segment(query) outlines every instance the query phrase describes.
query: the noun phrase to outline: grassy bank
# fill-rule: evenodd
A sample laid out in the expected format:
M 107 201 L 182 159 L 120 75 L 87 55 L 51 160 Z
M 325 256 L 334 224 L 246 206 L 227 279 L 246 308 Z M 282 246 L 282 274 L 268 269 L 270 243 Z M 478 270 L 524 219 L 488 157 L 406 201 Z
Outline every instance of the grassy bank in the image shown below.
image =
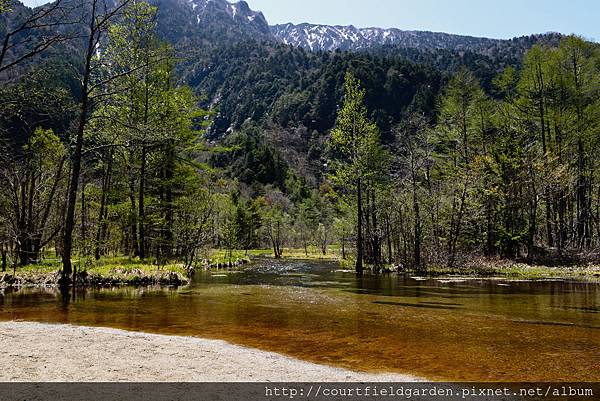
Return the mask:
M 159 285 L 181 286 L 189 283 L 190 274 L 181 263 L 174 262 L 159 266 L 149 262 L 123 256 L 121 257 L 106 257 L 98 261 L 90 259 L 77 260 L 77 285 L 98 287 L 123 285 L 136 286 Z M 408 268 L 385 266 L 379 271 L 394 273 L 398 271 L 417 276 L 436 277 L 480 277 L 485 278 L 496 277 L 527 280 L 567 278 L 578 279 L 600 279 L 600 264 L 565 266 L 555 266 L 531 265 L 508 260 L 479 258 L 470 260 L 459 267 L 435 266 L 428 266 L 425 272 Z M 58 284 L 62 267 L 60 259 L 46 259 L 40 263 L 0 272 L 0 288 L 10 287 L 53 286 Z M 198 268 L 213 269 L 225 268 L 230 269 L 241 269 L 253 259 L 261 257 L 274 257 L 271 249 L 255 249 L 247 251 L 210 250 L 206 252 L 205 258 L 199 262 Z M 351 255 L 343 260 L 341 250 L 333 245 L 324 255 L 316 246 L 305 249 L 285 248 L 282 259 L 299 260 L 338 261 L 341 269 L 354 270 L 354 261 Z M 367 266 L 367 271 L 374 271 Z
M 586 264 L 563 266 L 555 266 L 535 265 L 503 259 L 474 258 L 459 266 L 451 267 L 440 265 L 427 265 L 425 271 L 409 267 L 386 265 L 380 267 L 377 271 L 388 273 L 406 273 L 417 276 L 434 277 L 479 277 L 483 278 L 496 277 L 529 280 L 560 278 L 591 279 L 600 278 L 600 264 Z M 343 260 L 340 255 L 333 253 L 324 257 L 318 254 L 310 255 L 308 259 L 334 260 L 340 262 L 340 269 L 347 270 L 353 270 L 355 265 L 355 259 L 352 254 Z M 371 273 L 376 270 L 373 266 L 366 264 L 364 269 Z M 299 250 L 294 250 L 288 255 L 296 255 Z
M 341 247 L 336 245 L 332 245 L 327 248 L 326 253 L 323 253 L 321 249 L 315 246 L 308 246 L 306 249 L 302 248 L 284 248 L 282 258 L 284 259 L 307 260 L 315 260 L 338 261 L 342 261 L 342 254 Z M 261 255 L 264 256 L 273 257 L 274 254 L 272 250 L 268 249 L 269 250 L 263 250 Z
M 216 250 L 209 250 L 207 253 L 207 257 L 205 260 L 205 265 L 214 267 L 218 265 L 226 265 L 230 263 L 235 264 L 240 264 L 241 261 L 247 262 L 256 257 L 267 257 L 271 255 L 271 251 L 267 249 L 259 249 L 244 251 L 246 250 L 234 250 L 230 251 L 221 249 Z
M 146 261 L 124 257 L 108 257 L 98 261 L 87 260 L 75 264 L 77 285 L 88 286 L 141 285 L 184 285 L 189 282 L 188 273 L 182 264 L 167 264 L 163 266 L 154 265 Z M 59 280 L 62 267 L 61 261 L 57 259 L 48 259 L 39 263 L 8 270 L 0 275 L 0 286 L 8 287 L 47 286 L 57 285 Z
M 123 285 L 137 286 L 152 285 L 184 285 L 189 283 L 189 273 L 181 262 L 171 262 L 161 266 L 154 264 L 149 260 L 142 260 L 125 256 L 117 257 L 104 257 L 98 261 L 89 258 L 82 259 L 74 258 L 75 264 L 77 285 L 97 287 Z M 0 273 L 0 288 L 13 287 L 52 286 L 57 285 L 61 276 L 62 263 L 60 259 L 53 258 L 53 253 L 47 252 L 47 258 L 38 263 L 26 266 L 20 266 Z M 197 268 L 242 268 L 254 258 L 261 257 L 273 257 L 273 252 L 269 249 L 237 250 L 230 251 L 221 249 L 207 251 L 203 259 L 199 260 Z M 340 260 L 333 247 L 325 256 L 315 247 L 310 247 L 306 253 L 304 249 L 285 249 L 284 259 Z
M 237 261 L 249 261 L 258 257 L 269 258 L 273 258 L 274 254 L 272 249 L 254 249 L 246 251 L 242 250 L 235 250 L 231 251 L 231 256 L 229 250 L 212 250 L 208 252 L 208 260 L 210 265 L 234 263 Z M 317 247 L 311 246 L 306 249 L 300 248 L 284 248 L 283 252 L 282 259 L 299 260 L 312 260 L 335 261 L 342 261 L 342 252 L 338 247 L 334 246 L 328 248 L 325 254 Z
M 591 279 L 600 278 L 600 264 L 577 265 L 569 266 L 555 266 L 533 265 L 502 259 L 473 258 L 460 266 L 450 268 L 446 266 L 438 265 L 428 266 L 425 272 L 410 268 L 403 269 L 396 266 L 384 265 L 380 271 L 395 273 L 399 271 L 415 275 L 423 275 L 429 277 L 479 277 L 483 278 L 496 277 L 529 280 L 560 278 Z M 346 259 L 342 258 L 341 248 L 336 246 L 329 247 L 325 256 L 318 247 L 310 246 L 307 250 L 295 248 L 284 248 L 282 259 L 298 260 L 333 261 L 339 262 L 341 270 L 354 270 L 355 261 L 351 252 L 347 252 Z M 240 251 L 232 251 L 232 260 L 261 257 L 274 257 L 271 249 L 259 249 L 261 250 Z M 225 263 L 229 260 L 229 252 L 224 250 L 213 250 L 211 254 L 211 261 Z M 372 272 L 374 267 L 366 265 L 366 270 Z
M 588 278 L 600 278 L 600 265 L 594 264 L 566 266 L 556 266 L 534 265 L 509 260 L 495 259 L 486 259 L 482 258 L 472 260 L 466 263 L 465 266 L 453 268 L 442 266 L 433 266 L 428 269 L 427 274 L 433 276 L 465 276 L 488 277 L 503 277 L 515 279 L 527 279 L 531 280 L 540 279 L 567 278 L 585 279 Z

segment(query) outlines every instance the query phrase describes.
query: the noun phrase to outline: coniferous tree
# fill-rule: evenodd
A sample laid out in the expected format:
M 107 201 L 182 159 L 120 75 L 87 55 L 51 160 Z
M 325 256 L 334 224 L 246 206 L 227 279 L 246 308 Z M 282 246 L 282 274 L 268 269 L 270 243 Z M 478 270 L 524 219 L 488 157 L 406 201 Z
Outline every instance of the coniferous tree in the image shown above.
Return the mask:
M 356 206 L 355 212 L 357 225 L 356 236 L 356 272 L 362 275 L 365 248 L 364 227 L 365 211 L 363 206 L 370 189 L 367 185 L 373 180 L 379 179 L 384 171 L 382 161 L 384 152 L 380 144 L 379 131 L 376 125 L 369 119 L 365 102 L 365 90 L 361 89 L 359 81 L 351 72 L 347 72 L 345 79 L 344 101 L 337 117 L 336 125 L 331 134 L 330 144 L 334 158 L 331 166 L 333 170 L 332 178 L 334 182 L 350 191 Z

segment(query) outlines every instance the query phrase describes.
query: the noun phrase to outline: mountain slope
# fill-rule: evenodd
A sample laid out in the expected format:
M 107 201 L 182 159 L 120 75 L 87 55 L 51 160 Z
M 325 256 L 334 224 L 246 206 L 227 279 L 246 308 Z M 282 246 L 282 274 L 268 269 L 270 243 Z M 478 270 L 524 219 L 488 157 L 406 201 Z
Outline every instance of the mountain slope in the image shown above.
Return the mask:
M 387 45 L 395 45 L 408 48 L 435 49 L 462 50 L 470 50 L 489 47 L 497 44 L 500 40 L 422 31 L 405 31 L 393 28 L 389 29 L 375 28 L 357 28 L 353 26 L 335 26 L 312 24 L 307 23 L 296 25 L 290 23 L 286 24 L 275 25 L 270 28 L 274 37 L 283 43 L 301 47 L 313 51 L 358 50 L 374 46 Z
M 189 3 L 196 18 L 196 22 L 201 26 L 206 26 L 218 22 L 227 27 L 235 27 L 237 31 L 247 34 L 270 37 L 270 28 L 263 14 L 259 11 L 253 11 L 245 1 L 231 3 L 226 0 L 188 0 Z
M 158 9 L 158 33 L 160 38 L 171 43 L 182 60 L 177 69 L 179 83 L 190 85 L 204 99 L 203 106 L 219 109 L 219 113 L 212 130 L 216 137 L 240 126 L 247 120 L 260 121 L 270 118 L 283 127 L 302 125 L 313 131 L 324 132 L 331 128 L 340 99 L 344 72 L 349 68 L 357 71 L 370 94 L 369 105 L 377 114 L 375 118 L 383 128 L 389 128 L 408 107 L 430 111 L 443 76 L 465 66 L 472 70 L 481 81 L 486 90 L 490 89 L 493 77 L 507 65 L 518 66 L 525 51 L 542 37 L 530 37 L 508 41 L 426 32 L 407 32 L 395 29 L 386 30 L 375 28 L 359 30 L 353 27 L 331 27 L 305 24 L 270 27 L 262 13 L 251 9 L 245 1 L 233 3 L 226 0 L 150 0 Z M 58 48 L 54 52 L 58 57 L 47 58 L 47 64 L 58 65 L 65 52 Z M 342 53 L 307 51 L 340 48 L 348 50 Z M 76 64 L 77 47 L 67 53 Z M 405 95 L 402 99 L 395 98 L 393 89 Z M 297 36 L 312 31 L 310 38 Z
M 274 40 L 267 22 L 262 12 L 252 10 L 244 0 L 232 4 L 226 0 L 149 0 L 151 4 L 157 6 L 159 11 L 158 28 L 162 37 L 181 49 L 191 48 L 201 45 L 210 45 L 226 43 L 233 43 L 250 39 Z
M 210 46 L 237 43 L 249 40 L 277 42 L 316 52 L 321 51 L 362 51 L 381 48 L 415 49 L 421 51 L 445 50 L 455 52 L 472 52 L 493 57 L 499 52 L 509 53 L 505 57 L 513 53 L 520 59 L 524 51 L 540 40 L 559 35 L 536 35 L 508 40 L 493 39 L 426 31 L 406 31 L 394 28 L 387 29 L 377 28 L 357 28 L 353 26 L 335 26 L 312 24 L 286 24 L 270 26 L 262 12 L 252 10 L 246 1 L 231 2 L 227 0 L 149 0 L 159 8 L 159 30 L 162 36 L 180 49 L 189 49 L 199 45 Z

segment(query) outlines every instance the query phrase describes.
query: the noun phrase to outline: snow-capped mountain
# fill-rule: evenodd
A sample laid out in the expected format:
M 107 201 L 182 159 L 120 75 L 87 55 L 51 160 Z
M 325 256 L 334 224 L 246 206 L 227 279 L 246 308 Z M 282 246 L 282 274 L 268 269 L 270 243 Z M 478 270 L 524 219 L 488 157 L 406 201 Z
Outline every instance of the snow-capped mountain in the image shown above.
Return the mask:
M 400 48 L 428 50 L 433 49 L 443 49 L 453 51 L 469 51 L 488 55 L 507 46 L 512 47 L 511 41 L 475 37 L 423 31 L 407 31 L 394 28 L 387 29 L 377 28 L 357 28 L 353 26 L 334 26 L 304 23 L 296 25 L 292 23 L 270 26 L 262 12 L 252 10 L 246 1 L 210 0 L 149 0 L 159 8 L 159 17 L 158 22 L 160 35 L 178 48 L 196 49 L 206 46 L 243 42 L 247 40 L 272 41 L 303 48 L 311 51 L 360 50 L 386 45 L 393 45 Z M 526 42 L 523 48 L 530 46 Z
M 196 22 L 199 24 L 205 23 L 207 19 L 213 21 L 218 18 L 221 22 L 227 22 L 228 19 L 238 24 L 256 31 L 265 35 L 269 35 L 270 31 L 269 26 L 262 12 L 258 11 L 253 11 L 245 1 L 231 2 L 224 0 L 189 0 L 192 11 L 196 18 Z
M 149 0 L 152 4 L 157 6 L 159 11 L 158 30 L 162 37 L 181 49 L 196 49 L 208 44 L 229 43 L 251 39 L 268 40 L 274 40 L 267 21 L 261 12 L 252 10 L 245 1 L 231 2 L 224 0 Z
M 296 25 L 289 23 L 287 24 L 275 25 L 271 27 L 271 31 L 275 38 L 283 43 L 302 47 L 312 51 L 357 50 L 379 45 L 396 45 L 409 48 L 461 50 L 462 49 L 485 48 L 501 41 L 499 40 L 421 31 L 405 31 L 393 28 L 389 29 L 375 28 L 357 28 L 353 26 L 333 26 L 303 23 Z

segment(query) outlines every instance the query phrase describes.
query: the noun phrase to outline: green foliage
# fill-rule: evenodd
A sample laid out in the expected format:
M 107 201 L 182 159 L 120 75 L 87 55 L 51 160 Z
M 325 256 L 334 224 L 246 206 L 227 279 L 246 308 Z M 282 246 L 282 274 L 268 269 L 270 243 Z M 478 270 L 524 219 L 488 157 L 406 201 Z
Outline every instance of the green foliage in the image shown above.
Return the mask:
M 283 256 L 284 247 L 290 236 L 289 228 L 292 222 L 291 209 L 291 203 L 287 197 L 278 189 L 268 189 L 266 195 L 257 199 L 257 201 L 260 206 L 262 226 L 261 230 L 264 238 L 272 247 L 274 258 L 280 258 Z
M 226 248 L 218 259 L 227 261 L 254 248 L 271 248 L 274 256 L 330 255 L 332 248 L 344 258 L 381 269 L 384 263 L 421 269 L 428 265 L 463 265 L 468 255 L 530 258 L 592 249 L 600 243 L 598 224 L 598 141 L 600 61 L 598 46 L 574 37 L 564 38 L 558 47 L 540 43 L 532 47 L 521 64 L 521 56 L 540 38 L 524 38 L 490 47 L 490 55 L 472 48 L 460 52 L 385 47 L 362 52 L 313 53 L 281 44 L 235 40 L 237 27 L 222 21 L 223 42 L 215 44 L 209 36 L 194 36 L 186 45 L 198 47 L 189 61 L 176 58 L 174 48 L 162 41 L 161 34 L 175 43 L 192 28 L 189 23 L 168 27 L 165 22 L 185 15 L 158 16 L 158 8 L 135 1 L 109 29 L 107 38 L 93 58 L 89 109 L 83 145 L 81 182 L 84 189 L 77 194 L 76 242 L 83 266 L 99 266 L 110 253 L 142 257 L 157 265 L 181 261 L 180 269 L 195 267 L 211 248 Z M 65 203 L 66 179 L 72 148 L 72 124 L 80 97 L 68 68 L 57 64 L 51 72 L 41 67 L 0 88 L 0 129 L 8 150 L 2 157 L 1 185 L 7 195 L 0 198 L 0 249 L 26 264 L 36 260 L 44 246 L 60 249 L 59 231 Z M 33 205 L 23 219 L 23 205 Z
M 193 86 L 207 95 L 207 104 L 218 98 L 219 112 L 212 130 L 213 134 L 224 134 L 229 128 L 238 129 L 249 119 L 259 123 L 266 118 L 285 128 L 300 126 L 323 133 L 332 128 L 335 122 L 335 112 L 343 94 L 345 71 L 352 70 L 367 88 L 366 103 L 384 132 L 394 122 L 399 120 L 407 109 L 417 109 L 432 115 L 435 96 L 441 84 L 441 74 L 433 68 L 418 66 L 399 58 L 373 56 L 369 54 L 333 53 L 315 54 L 304 50 L 276 44 L 244 41 L 210 50 L 196 62 L 185 66 L 185 79 Z
M 340 186 L 353 185 L 360 179 L 367 181 L 379 178 L 383 168 L 384 152 L 380 144 L 379 131 L 376 125 L 369 120 L 365 100 L 365 91 L 360 88 L 359 82 L 352 73 L 347 73 L 346 79 L 344 103 L 338 114 L 336 125 L 331 134 L 330 147 L 336 158 L 332 163 L 334 173 L 331 177 L 334 182 Z
M 13 263 L 25 265 L 38 261 L 40 257 L 42 248 L 56 236 L 61 227 L 60 202 L 59 196 L 65 189 L 64 173 L 67 153 L 66 148 L 58 136 L 51 131 L 38 126 L 23 147 L 19 157 L 8 161 L 10 156 L 4 155 L 0 169 L 0 186 L 8 190 L 0 200 L 0 243 L 4 246 L 14 243 Z
M 337 116 L 336 126 L 332 131 L 329 143 L 334 158 L 329 162 L 332 169 L 330 177 L 334 184 L 344 192 L 351 195 L 350 199 L 356 206 L 355 219 L 357 226 L 356 251 L 357 249 L 356 268 L 357 272 L 361 275 L 363 267 L 363 249 L 364 245 L 363 228 L 364 223 L 367 236 L 367 248 L 370 252 L 369 259 L 379 267 L 381 261 L 378 229 L 376 225 L 378 210 L 376 202 L 376 195 L 387 176 L 388 169 L 389 155 L 380 142 L 379 131 L 376 125 L 368 117 L 367 109 L 365 105 L 365 92 L 360 86 L 359 82 L 351 72 L 347 72 L 346 77 L 344 102 Z
M 63 134 L 68 130 L 73 118 L 72 112 L 73 102 L 67 90 L 60 87 L 60 82 L 53 82 L 53 76 L 43 71 L 34 71 L 17 83 L 0 86 L 0 139 L 10 147 L 12 155 L 20 155 L 23 147 L 29 140 L 37 128 L 51 129 L 56 132 Z
M 218 167 L 227 168 L 232 176 L 249 185 L 256 184 L 266 185 L 271 184 L 283 189 L 285 188 L 288 170 L 287 164 L 283 159 L 279 152 L 271 145 L 266 142 L 266 139 L 260 127 L 256 124 L 252 122 L 247 122 L 239 131 L 227 138 L 226 142 L 233 150 L 232 152 L 215 155 L 213 159 L 214 164 Z
M 64 146 L 60 139 L 51 129 L 45 130 L 39 126 L 34 132 L 28 143 L 24 147 L 25 156 L 28 162 L 40 169 L 48 171 L 57 163 L 55 162 L 66 156 L 66 151 Z
M 244 203 L 238 202 L 236 209 L 234 220 L 236 237 L 236 243 L 240 249 L 248 250 L 259 246 L 260 240 L 258 232 L 262 225 L 262 219 L 260 214 L 259 205 L 255 202 L 248 201 Z

